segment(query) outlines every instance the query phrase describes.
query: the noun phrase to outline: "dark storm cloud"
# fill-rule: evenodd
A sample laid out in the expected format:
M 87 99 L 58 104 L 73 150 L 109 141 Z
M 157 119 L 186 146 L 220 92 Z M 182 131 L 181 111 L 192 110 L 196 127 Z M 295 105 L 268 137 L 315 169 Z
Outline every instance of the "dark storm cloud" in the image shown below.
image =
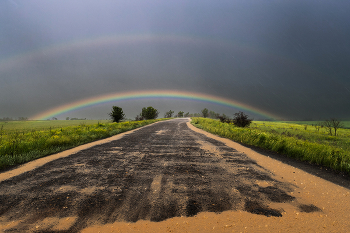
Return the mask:
M 52 1 L 9 0 L 0 2 L 0 99 L 0 117 L 30 116 L 57 106 L 77 100 L 107 93 L 154 89 L 169 89 L 202 92 L 239 101 L 287 119 L 320 119 L 328 117 L 349 118 L 350 110 L 350 41 L 350 3 L 343 1 L 273 1 L 130 1 Z M 68 49 L 63 46 L 97 38 L 122 35 L 153 35 L 155 40 L 104 44 L 89 46 L 72 46 Z M 205 105 L 186 102 L 187 106 L 171 103 L 175 111 L 182 110 L 198 113 Z M 141 110 L 138 103 L 128 102 L 125 106 L 128 117 L 132 118 Z M 83 110 L 82 117 L 105 118 L 105 112 Z M 169 37 L 195 38 L 194 43 L 178 40 L 161 41 L 156 39 L 165 35 Z M 162 112 L 169 110 L 169 103 L 152 100 Z M 213 110 L 231 115 L 235 110 L 211 106 Z M 61 50 L 46 53 L 48 49 L 60 45 Z M 110 106 L 105 106 L 105 111 L 109 111 Z M 12 66 L 6 65 L 10 59 Z

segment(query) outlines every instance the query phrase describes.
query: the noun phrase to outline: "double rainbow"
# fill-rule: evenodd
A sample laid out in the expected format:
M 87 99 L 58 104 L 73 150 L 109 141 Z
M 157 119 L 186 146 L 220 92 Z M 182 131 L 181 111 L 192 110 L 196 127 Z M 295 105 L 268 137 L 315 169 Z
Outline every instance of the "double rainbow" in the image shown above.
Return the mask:
M 114 46 L 131 45 L 143 43 L 162 43 L 166 44 L 170 43 L 204 47 L 211 47 L 229 50 L 237 50 L 255 57 L 262 57 L 273 59 L 288 65 L 310 71 L 309 68 L 286 57 L 282 57 L 265 50 L 235 41 L 226 41 L 215 39 L 202 38 L 193 36 L 139 34 L 140 35 L 111 35 L 94 38 L 80 39 L 79 40 L 56 44 L 30 51 L 0 60 L 0 72 L 17 68 L 27 64 L 31 65 L 31 61 L 47 56 L 51 56 L 73 50 Z M 234 100 L 206 94 L 173 90 L 153 90 L 149 91 L 136 91 L 108 94 L 85 99 L 56 107 L 31 117 L 31 119 L 46 119 L 76 110 L 104 103 L 126 100 L 153 98 L 157 98 L 180 99 L 206 102 L 239 109 L 253 113 L 269 119 L 278 119 L 281 118 L 265 111 Z

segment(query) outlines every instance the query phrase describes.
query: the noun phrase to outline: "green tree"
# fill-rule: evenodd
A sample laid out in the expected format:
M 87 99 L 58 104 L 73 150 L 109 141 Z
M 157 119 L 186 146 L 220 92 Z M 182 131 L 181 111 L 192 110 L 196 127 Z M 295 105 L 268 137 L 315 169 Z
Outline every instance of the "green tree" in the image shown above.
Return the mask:
M 148 120 L 149 119 L 155 119 L 157 118 L 159 113 L 158 110 L 150 106 L 148 108 L 144 107 L 142 110 L 141 116 Z
M 171 118 L 173 116 L 174 112 L 175 111 L 170 110 L 169 111 L 165 113 L 164 118 Z
M 184 112 L 183 111 L 179 111 L 177 115 L 177 117 L 183 117 Z
M 202 112 L 202 116 L 205 118 L 208 117 L 209 111 L 207 108 L 205 108 L 200 112 Z
M 184 114 L 184 117 L 189 117 L 190 115 L 190 113 L 188 112 Z
M 117 123 L 123 119 L 124 119 L 125 115 L 123 112 L 122 108 L 121 108 L 117 106 L 113 106 L 112 108 L 112 112 L 110 113 L 109 114 L 111 118 L 114 121 L 112 122 L 117 122 Z
M 252 119 L 250 119 L 249 120 L 248 115 L 247 115 L 240 111 L 239 113 L 235 113 L 234 116 L 233 121 L 234 125 L 238 126 L 239 127 L 246 127 L 250 125 L 252 121 Z

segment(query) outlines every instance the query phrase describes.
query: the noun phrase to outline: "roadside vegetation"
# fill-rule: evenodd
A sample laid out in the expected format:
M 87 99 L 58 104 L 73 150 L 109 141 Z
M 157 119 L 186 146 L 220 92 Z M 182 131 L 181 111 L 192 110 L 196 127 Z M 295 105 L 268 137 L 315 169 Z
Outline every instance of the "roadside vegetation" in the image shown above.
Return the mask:
M 350 129 L 338 128 L 336 136 L 330 134 L 328 128 L 316 122 L 311 125 L 290 123 L 283 122 L 253 121 L 249 127 L 238 127 L 231 123 L 224 123 L 217 120 L 205 118 L 192 118 L 192 124 L 197 127 L 209 132 L 235 141 L 243 144 L 255 146 L 286 155 L 299 160 L 325 166 L 340 171 L 344 171 L 350 174 Z M 345 121 L 344 125 L 348 125 Z
M 109 137 L 127 131 L 152 123 L 159 121 L 164 119 L 151 119 L 153 120 L 135 121 L 128 121 L 119 123 L 107 121 L 70 121 L 65 120 L 45 121 L 25 121 L 1 122 L 0 127 L 0 169 L 8 168 L 15 165 L 24 163 L 47 155 L 55 153 L 81 145 L 87 143 Z
M 87 125 L 91 125 L 101 123 L 109 123 L 112 121 L 108 120 L 27 120 L 23 121 L 0 121 L 0 135 L 2 131 L 7 133 L 12 132 L 16 132 L 25 133 L 34 130 L 47 130 L 54 129 L 71 126 Z
M 121 107 L 113 106 L 112 111 L 108 114 L 113 122 L 106 120 L 91 120 L 68 118 L 61 120 L 31 121 L 24 119 L 5 121 L 0 121 L 0 170 L 4 169 L 87 143 L 108 137 L 155 122 L 175 117 L 192 117 L 192 125 L 207 131 L 243 144 L 255 146 L 286 155 L 299 160 L 325 166 L 340 171 L 344 171 L 350 174 L 350 122 L 340 122 L 334 119 L 327 120 L 323 122 L 288 122 L 254 121 L 242 112 L 236 113 L 232 119 L 227 116 L 216 113 L 205 108 L 199 113 L 190 114 L 180 111 L 174 116 L 174 111 L 169 110 L 162 119 L 156 119 L 159 114 L 158 110 L 150 106 L 143 108 L 140 114 L 135 117 L 135 121 L 127 121 Z

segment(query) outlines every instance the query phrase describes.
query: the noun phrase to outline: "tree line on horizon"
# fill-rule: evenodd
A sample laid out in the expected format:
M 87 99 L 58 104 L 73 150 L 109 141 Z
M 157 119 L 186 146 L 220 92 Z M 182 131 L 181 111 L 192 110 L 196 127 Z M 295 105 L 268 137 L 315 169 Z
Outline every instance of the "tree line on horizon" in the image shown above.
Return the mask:
M 164 114 L 164 118 L 181 117 L 202 117 L 207 118 L 218 119 L 224 123 L 230 123 L 240 127 L 246 127 L 250 125 L 253 119 L 249 119 L 248 115 L 242 112 L 235 113 L 233 118 L 228 117 L 224 114 L 220 115 L 220 114 L 213 111 L 209 111 L 206 107 L 199 113 L 192 113 L 180 111 L 176 114 L 171 109 Z M 339 120 L 335 118 L 330 118 L 312 125 L 318 130 L 323 127 L 327 129 L 329 135 L 333 136 L 337 136 L 337 129 L 345 127 L 343 123 Z M 158 118 L 159 111 L 151 106 L 142 108 L 141 114 L 139 114 L 135 117 L 135 121 L 155 119 Z M 125 119 L 125 115 L 121 107 L 113 106 L 112 111 L 108 114 L 113 122 L 119 122 Z M 27 121 L 29 117 L 19 117 L 17 119 L 10 117 L 4 117 L 0 119 L 0 121 Z M 66 117 L 66 120 L 86 120 L 86 118 L 72 118 Z M 50 118 L 46 120 L 59 120 L 55 117 Z
M 197 113 L 191 114 L 189 112 L 185 113 L 183 111 L 179 111 L 175 116 L 174 114 L 175 112 L 171 110 L 167 111 L 164 115 L 164 118 L 181 117 L 202 117 L 206 118 L 219 119 L 222 123 L 226 123 L 233 124 L 238 127 L 248 127 L 252 123 L 253 119 L 250 119 L 249 116 L 242 112 L 235 113 L 232 119 L 224 114 L 220 115 L 220 114 L 213 111 L 209 111 L 206 107 L 201 112 L 201 114 Z M 344 127 L 344 124 L 340 121 L 332 117 L 331 119 L 320 122 L 314 125 L 318 131 L 320 127 L 325 127 L 331 136 L 333 135 L 336 136 L 337 134 L 337 130 Z M 136 121 L 153 119 L 157 118 L 159 114 L 158 110 L 151 106 L 143 108 L 140 114 L 135 117 Z M 113 122 L 119 122 L 125 118 L 125 114 L 123 112 L 122 108 L 117 106 L 113 106 L 112 110 L 109 114 Z
M 0 118 L 0 121 L 24 121 L 28 120 L 28 117 L 19 117 L 16 119 L 17 118 L 7 117 L 2 117 L 4 118 Z
M 179 111 L 175 116 L 174 111 L 170 110 L 164 114 L 164 118 L 181 117 L 202 117 L 207 118 L 207 117 L 215 119 L 219 119 L 220 115 L 220 114 L 213 111 L 209 111 L 206 107 L 201 112 L 203 113 L 199 114 L 201 113 L 188 113 L 190 112 L 185 113 L 184 111 Z M 136 121 L 142 120 L 155 119 L 159 116 L 159 111 L 151 106 L 147 107 L 144 107 L 139 115 L 138 114 L 135 118 Z M 125 115 L 121 107 L 117 106 L 112 106 L 112 110 L 109 114 L 110 117 L 113 122 L 119 122 L 125 119 Z M 225 113 L 222 115 L 226 117 Z
M 164 114 L 164 118 L 181 117 L 202 117 L 207 118 L 207 117 L 215 119 L 220 119 L 221 122 L 228 123 L 232 123 L 239 127 L 246 127 L 250 125 L 253 119 L 249 119 L 247 115 L 241 112 L 235 114 L 233 119 L 228 118 L 225 114 L 221 115 L 213 111 L 209 111 L 206 107 L 201 112 L 203 114 L 190 114 L 189 112 L 185 113 L 183 111 L 179 111 L 175 116 L 174 111 L 170 110 Z M 156 119 L 159 114 L 158 110 L 150 106 L 148 108 L 144 107 L 139 115 L 138 114 L 135 118 L 136 121 L 145 120 Z M 109 114 L 113 122 L 119 122 L 125 119 L 125 115 L 121 107 L 117 106 L 112 106 L 112 110 Z

